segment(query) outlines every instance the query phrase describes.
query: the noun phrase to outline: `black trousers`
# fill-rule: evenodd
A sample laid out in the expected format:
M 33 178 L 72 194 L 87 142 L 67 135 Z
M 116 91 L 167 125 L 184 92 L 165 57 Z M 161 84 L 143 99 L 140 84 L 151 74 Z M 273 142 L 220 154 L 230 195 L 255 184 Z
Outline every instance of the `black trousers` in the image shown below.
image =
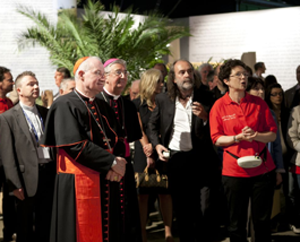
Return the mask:
M 17 199 L 17 242 L 41 242 L 39 241 L 49 242 L 50 234 L 51 214 L 52 210 L 53 194 L 55 174 L 55 162 L 51 162 L 47 164 L 39 167 L 39 177 L 38 186 L 36 194 L 32 197 L 27 197 L 25 194 L 25 199 L 22 201 Z
M 0 177 L 1 175 L 0 182 L 2 183 L 3 191 L 2 209 L 3 213 L 3 222 L 4 226 L 3 231 L 3 236 L 4 240 L 11 240 L 14 233 L 16 233 L 16 223 L 17 219 L 16 210 L 15 197 L 9 195 L 9 190 L 8 185 L 6 182 L 3 166 L 0 169 Z
M 274 189 L 276 182 L 275 172 L 272 171 L 265 174 L 249 178 L 243 178 L 223 176 L 222 178 L 229 211 L 229 215 L 230 219 L 228 229 L 231 242 L 247 242 L 247 234 L 246 230 L 248 214 L 249 197 L 251 200 L 251 213 L 253 221 L 256 242 L 271 242 L 270 227 L 270 219 L 272 208 Z
M 185 242 L 206 241 L 203 226 L 203 216 L 201 210 L 200 191 L 203 185 L 202 177 L 199 170 L 201 160 L 191 151 L 189 152 L 171 152 L 171 157 L 168 163 L 168 173 L 170 189 L 171 194 L 178 224 L 180 242 Z

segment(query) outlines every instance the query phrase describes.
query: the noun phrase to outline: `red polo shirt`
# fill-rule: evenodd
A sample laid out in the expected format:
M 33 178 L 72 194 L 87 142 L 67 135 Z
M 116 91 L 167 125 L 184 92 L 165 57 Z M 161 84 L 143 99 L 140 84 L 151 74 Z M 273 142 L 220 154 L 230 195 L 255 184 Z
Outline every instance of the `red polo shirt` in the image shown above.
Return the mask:
M 247 126 L 258 132 L 266 132 L 271 131 L 276 133 L 277 127 L 269 108 L 265 102 L 260 98 L 252 95 L 246 94 L 239 104 L 231 100 L 227 92 L 224 96 L 216 101 L 210 113 L 210 123 L 211 137 L 214 144 L 220 136 L 232 136 L 237 135 L 242 132 L 242 129 Z M 246 141 L 240 141 L 239 143 L 235 143 L 229 146 L 224 147 L 223 166 L 222 174 L 226 176 L 239 177 L 251 177 L 263 174 L 272 170 L 275 169 L 274 163 L 268 151 L 267 152 L 267 159 L 261 166 L 254 168 L 242 168 L 237 165 L 237 160 L 225 151 L 230 152 L 238 157 L 251 156 L 261 152 L 267 144 L 255 141 L 250 142 Z
M 12 107 L 13 107 L 13 105 L 12 101 L 8 98 L 0 98 L 0 114 L 3 113 Z

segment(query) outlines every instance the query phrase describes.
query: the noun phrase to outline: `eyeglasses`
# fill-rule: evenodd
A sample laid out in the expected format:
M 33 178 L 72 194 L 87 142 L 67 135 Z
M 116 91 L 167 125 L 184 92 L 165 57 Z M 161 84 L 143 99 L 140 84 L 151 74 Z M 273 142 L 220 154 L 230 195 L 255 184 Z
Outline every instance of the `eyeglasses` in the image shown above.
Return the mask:
M 113 70 L 109 72 L 106 73 L 111 73 L 115 76 L 121 76 L 123 73 L 124 77 L 127 77 L 129 73 L 127 70 L 121 71 L 123 70 L 118 69 L 117 70 Z
M 248 73 L 244 72 L 243 73 L 239 72 L 234 75 L 230 76 L 231 77 L 242 78 L 243 75 L 246 79 L 247 78 L 249 77 Z
M 283 93 L 281 92 L 279 93 L 272 93 L 269 95 L 274 97 L 278 95 L 278 96 L 282 97 L 283 95 Z

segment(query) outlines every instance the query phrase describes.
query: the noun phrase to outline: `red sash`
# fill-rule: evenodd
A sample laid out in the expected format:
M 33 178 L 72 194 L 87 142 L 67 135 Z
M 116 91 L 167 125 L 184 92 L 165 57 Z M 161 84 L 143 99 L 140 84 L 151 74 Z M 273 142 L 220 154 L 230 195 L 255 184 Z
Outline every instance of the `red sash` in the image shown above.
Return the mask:
M 76 219 L 77 242 L 90 242 L 92 241 L 103 242 L 102 229 L 101 203 L 100 184 L 100 173 L 93 170 L 80 164 L 72 159 L 63 149 L 59 149 L 58 158 L 57 173 L 67 173 L 75 175 Z

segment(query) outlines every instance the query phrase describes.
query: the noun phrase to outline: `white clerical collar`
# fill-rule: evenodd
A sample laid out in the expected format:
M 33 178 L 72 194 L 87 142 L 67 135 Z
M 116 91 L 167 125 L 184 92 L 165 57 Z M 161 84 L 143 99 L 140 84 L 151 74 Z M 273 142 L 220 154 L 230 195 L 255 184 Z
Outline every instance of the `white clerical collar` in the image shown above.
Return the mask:
M 75 88 L 78 93 L 85 97 L 89 99 L 89 101 L 94 101 L 95 97 L 88 97 L 76 88 Z
M 121 95 L 116 95 L 110 93 L 110 91 L 109 93 L 105 87 L 103 88 L 106 93 L 113 97 L 114 100 L 117 100 L 120 96 Z
M 27 111 L 34 112 L 36 111 L 36 106 L 34 105 L 32 106 L 28 106 L 24 104 L 20 101 L 19 103 L 22 109 Z

